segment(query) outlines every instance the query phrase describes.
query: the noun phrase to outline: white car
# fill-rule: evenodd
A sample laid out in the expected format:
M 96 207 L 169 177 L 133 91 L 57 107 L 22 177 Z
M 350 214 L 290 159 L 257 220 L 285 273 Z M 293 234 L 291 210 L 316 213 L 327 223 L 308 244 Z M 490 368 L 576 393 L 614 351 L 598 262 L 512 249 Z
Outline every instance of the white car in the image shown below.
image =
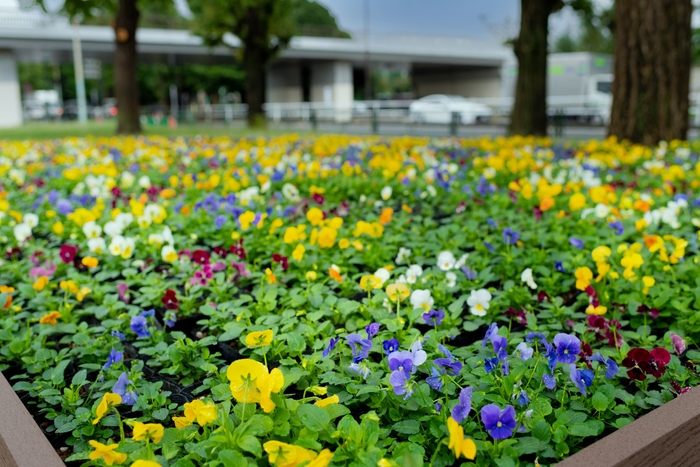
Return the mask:
M 436 94 L 424 97 L 411 103 L 409 107 L 409 115 L 412 121 L 421 123 L 444 124 L 451 123 L 454 114 L 460 124 L 474 124 L 478 122 L 489 122 L 493 114 L 492 110 L 487 106 L 483 104 L 471 101 L 463 97 L 454 95 L 448 95 Z

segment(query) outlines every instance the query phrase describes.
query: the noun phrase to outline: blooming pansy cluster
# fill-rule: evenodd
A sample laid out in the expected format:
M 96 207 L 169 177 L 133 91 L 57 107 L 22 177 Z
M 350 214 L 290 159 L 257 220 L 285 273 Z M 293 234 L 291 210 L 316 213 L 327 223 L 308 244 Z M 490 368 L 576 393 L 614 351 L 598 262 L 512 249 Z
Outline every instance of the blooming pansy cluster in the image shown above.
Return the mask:
M 266 139 L 195 138 L 98 138 L 16 142 L 0 141 L 0 368 L 68 465 L 166 467 L 274 465 L 280 467 L 448 465 L 517 466 L 553 465 L 605 433 L 620 428 L 700 383 L 700 297 L 697 277 L 700 242 L 700 145 L 674 141 L 653 149 L 610 140 L 557 145 L 544 138 L 449 139 L 325 136 L 307 139 L 292 135 Z

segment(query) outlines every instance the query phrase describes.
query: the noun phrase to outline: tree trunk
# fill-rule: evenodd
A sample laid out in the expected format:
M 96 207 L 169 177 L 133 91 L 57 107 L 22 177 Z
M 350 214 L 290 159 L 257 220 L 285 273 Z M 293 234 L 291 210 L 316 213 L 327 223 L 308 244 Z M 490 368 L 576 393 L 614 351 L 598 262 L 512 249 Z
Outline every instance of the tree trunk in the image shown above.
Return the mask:
M 261 127 L 265 126 L 265 115 L 263 109 L 263 105 L 265 101 L 265 69 L 266 65 L 265 54 L 267 52 L 253 45 L 250 45 L 245 48 L 243 60 L 246 72 L 246 82 L 248 113 L 247 115 L 248 125 L 252 127 Z
M 689 123 L 689 87 L 692 43 L 691 16 L 693 11 L 692 0 L 616 0 L 616 22 L 619 26 L 615 32 L 615 77 L 613 85 L 613 103 L 609 134 L 636 143 L 655 145 L 661 140 L 686 139 Z
M 513 134 L 545 136 L 547 132 L 546 98 L 547 92 L 547 59 L 548 37 L 548 20 L 550 15 L 560 5 L 560 0 L 521 0 L 521 22 L 519 36 L 514 42 L 514 52 L 518 60 L 518 74 L 509 132 Z
M 131 134 L 140 132 L 138 86 L 136 72 L 137 63 L 136 44 L 136 32 L 139 15 L 136 0 L 119 0 L 115 23 L 115 32 L 116 48 L 114 58 L 114 71 L 115 91 L 118 107 L 118 123 L 117 132 Z

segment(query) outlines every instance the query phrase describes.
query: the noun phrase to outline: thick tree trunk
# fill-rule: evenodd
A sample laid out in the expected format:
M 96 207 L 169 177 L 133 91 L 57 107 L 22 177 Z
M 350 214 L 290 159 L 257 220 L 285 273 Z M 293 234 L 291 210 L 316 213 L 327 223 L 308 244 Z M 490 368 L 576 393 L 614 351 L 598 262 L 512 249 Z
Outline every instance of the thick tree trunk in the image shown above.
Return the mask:
M 116 49 L 114 59 L 115 96 L 118 104 L 118 123 L 117 132 L 131 134 L 140 132 L 138 86 L 136 72 L 137 63 L 136 44 L 136 32 L 139 15 L 136 0 L 119 0 L 115 23 L 115 31 Z
M 691 61 L 692 32 L 691 28 L 692 0 L 616 0 L 615 60 L 615 77 L 613 85 L 613 104 L 609 134 L 638 143 L 654 145 L 661 140 L 686 139 L 689 122 L 689 85 Z
M 266 65 L 265 54 L 266 52 L 254 46 L 249 46 L 245 48 L 243 60 L 246 72 L 246 82 L 248 113 L 247 118 L 249 126 L 254 127 L 260 127 L 265 126 L 265 115 L 263 109 L 263 105 L 265 101 L 265 69 Z
M 509 132 L 513 134 L 543 136 L 547 134 L 546 96 L 547 92 L 547 59 L 548 37 L 548 20 L 550 15 L 560 4 L 560 0 L 521 0 L 521 22 L 519 36 L 514 42 L 514 52 L 518 60 L 518 74 L 514 101 Z

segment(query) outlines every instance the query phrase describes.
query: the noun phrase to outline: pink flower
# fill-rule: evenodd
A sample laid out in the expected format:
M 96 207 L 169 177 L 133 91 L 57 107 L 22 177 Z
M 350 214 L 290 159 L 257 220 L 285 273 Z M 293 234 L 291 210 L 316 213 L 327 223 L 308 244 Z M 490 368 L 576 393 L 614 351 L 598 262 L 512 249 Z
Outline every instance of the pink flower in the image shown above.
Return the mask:
M 687 348 L 686 342 L 682 337 L 672 332 L 671 331 L 670 336 L 673 347 L 676 353 L 679 355 L 683 354 Z
M 127 294 L 128 288 L 128 284 L 125 282 L 123 282 L 117 285 L 118 295 L 120 300 L 126 303 L 129 303 L 129 298 Z

